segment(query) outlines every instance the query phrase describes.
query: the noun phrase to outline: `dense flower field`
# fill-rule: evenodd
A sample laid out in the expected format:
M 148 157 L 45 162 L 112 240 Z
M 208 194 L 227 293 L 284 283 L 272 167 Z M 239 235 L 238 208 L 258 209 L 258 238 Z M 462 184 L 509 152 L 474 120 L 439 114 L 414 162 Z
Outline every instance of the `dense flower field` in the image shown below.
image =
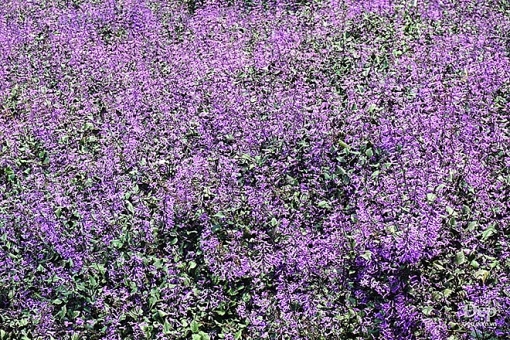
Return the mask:
M 510 0 L 385 0 L 257 1 L 131 0 L 3 0 L 0 4 L 0 340 L 19 339 L 508 339 L 510 330 Z

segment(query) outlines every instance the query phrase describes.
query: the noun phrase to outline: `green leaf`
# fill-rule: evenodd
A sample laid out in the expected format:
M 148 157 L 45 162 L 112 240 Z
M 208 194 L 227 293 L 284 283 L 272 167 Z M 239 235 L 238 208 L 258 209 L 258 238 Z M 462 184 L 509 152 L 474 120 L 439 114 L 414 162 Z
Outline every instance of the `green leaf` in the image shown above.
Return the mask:
M 450 226 L 454 226 L 456 225 L 456 221 L 455 217 L 452 216 L 452 217 L 448 219 L 448 223 Z
M 436 194 L 432 193 L 428 193 L 427 196 L 427 201 L 432 202 L 434 202 L 436 200 L 437 196 Z
M 45 156 L 42 161 L 42 165 L 48 165 L 50 163 L 50 159 L 48 154 L 45 154 Z
M 165 321 L 163 325 L 163 333 L 165 334 L 169 334 L 171 332 L 172 328 L 171 324 L 166 320 Z
M 238 340 L 242 338 L 242 329 L 239 330 L 235 333 L 234 338 L 236 340 Z
M 193 334 L 192 336 L 192 340 L 201 340 L 202 338 L 200 334 Z
M 91 275 L 89 278 L 89 282 L 92 287 L 96 287 L 97 286 L 97 282 L 94 276 Z
M 443 266 L 438 262 L 434 262 L 433 265 L 435 268 L 442 271 L 443 270 L 445 270 L 444 266 Z
M 360 256 L 368 261 L 370 261 L 372 257 L 372 252 L 368 250 L 366 251 L 365 252 L 365 253 Z
M 221 212 L 219 212 L 214 215 L 212 216 L 218 218 L 223 218 L 227 217 Z
M 162 269 L 164 265 L 162 259 L 157 258 L 157 259 L 154 260 L 154 265 L 156 269 Z
M 459 251 L 457 254 L 456 252 L 455 261 L 457 264 L 463 264 L 465 261 L 465 255 L 463 251 Z
M 118 249 L 122 248 L 123 244 L 123 242 L 119 240 L 113 240 L 111 243 L 113 246 L 114 247 Z
M 62 319 L 66 316 L 67 312 L 67 308 L 66 305 L 63 305 L 61 308 L 61 309 L 57 314 L 56 316 L 61 319 Z
M 475 277 L 483 282 L 485 282 L 488 277 L 489 277 L 490 273 L 488 270 L 485 270 L 481 269 L 483 270 L 479 270 L 475 273 Z
M 201 336 L 201 340 L 210 340 L 210 338 L 208 334 L 202 331 L 201 330 L 198 334 Z
M 149 299 L 149 308 L 151 308 L 152 309 L 158 301 L 160 301 L 157 296 L 150 296 Z
M 297 185 L 298 183 L 298 181 L 296 179 L 289 175 L 286 175 L 286 179 L 289 184 L 293 185 Z
M 136 213 L 135 212 L 134 207 L 130 201 L 125 201 L 127 210 L 132 214 Z
M 365 155 L 368 157 L 372 157 L 373 155 L 373 150 L 370 148 L 369 148 L 365 151 Z
M 482 236 L 481 240 L 484 242 L 488 239 L 493 235 L 497 233 L 496 229 L 495 228 L 494 224 L 490 224 L 488 228 L 482 232 Z
M 64 302 L 60 299 L 56 299 L 52 301 L 53 303 L 54 304 L 59 305 L 63 303 Z
M 498 266 L 499 266 L 500 262 L 496 260 L 496 261 L 491 262 L 490 267 L 492 269 Z
M 200 324 L 195 320 L 193 320 L 190 325 L 190 328 L 193 333 L 197 333 L 199 332 Z
M 349 145 L 342 140 L 341 141 L 339 138 L 338 143 L 343 149 L 349 149 L 350 147 Z
M 472 260 L 470 264 L 472 267 L 476 269 L 480 267 L 479 263 L 475 260 Z
M 153 331 L 153 327 L 150 325 L 144 325 L 140 327 L 144 333 L 147 338 L 151 338 L 152 332 Z
M 422 309 L 422 313 L 428 316 L 431 315 L 432 311 L 433 311 L 433 307 L 431 306 L 427 306 Z
M 325 201 L 321 201 L 318 204 L 318 206 L 319 208 L 328 209 L 332 207 L 330 205 L 329 202 Z
M 197 264 L 196 262 L 192 261 L 190 261 L 189 264 L 188 268 L 191 270 L 192 269 L 196 268 Z
M 478 223 L 477 221 L 472 221 L 468 223 L 467 229 L 468 231 L 472 231 L 477 227 Z

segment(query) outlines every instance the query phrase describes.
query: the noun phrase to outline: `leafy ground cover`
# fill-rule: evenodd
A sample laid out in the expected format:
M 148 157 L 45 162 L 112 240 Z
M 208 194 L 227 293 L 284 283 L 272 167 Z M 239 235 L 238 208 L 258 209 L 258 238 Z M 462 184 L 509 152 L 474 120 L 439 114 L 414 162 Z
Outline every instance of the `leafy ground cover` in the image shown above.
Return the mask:
M 510 336 L 510 122 L 510 2 L 503 0 L 457 0 L 427 1 L 339 0 L 275 2 L 124 0 L 21 1 L 5 0 L 0 5 L 0 339 L 504 339 Z

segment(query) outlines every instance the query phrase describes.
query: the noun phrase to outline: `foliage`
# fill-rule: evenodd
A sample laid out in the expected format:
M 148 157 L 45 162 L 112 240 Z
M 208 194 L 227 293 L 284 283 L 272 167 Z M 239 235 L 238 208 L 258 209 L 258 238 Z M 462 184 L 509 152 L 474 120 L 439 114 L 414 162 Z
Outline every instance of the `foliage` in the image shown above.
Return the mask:
M 509 251 L 510 201 L 510 42 L 509 1 L 493 0 L 395 1 L 380 0 L 266 1 L 204 1 L 116 0 L 31 1 L 9 0 L 0 3 L 0 292 L 0 339 L 433 339 L 506 338 L 510 331 Z M 467 305 L 497 310 L 488 320 L 462 314 Z

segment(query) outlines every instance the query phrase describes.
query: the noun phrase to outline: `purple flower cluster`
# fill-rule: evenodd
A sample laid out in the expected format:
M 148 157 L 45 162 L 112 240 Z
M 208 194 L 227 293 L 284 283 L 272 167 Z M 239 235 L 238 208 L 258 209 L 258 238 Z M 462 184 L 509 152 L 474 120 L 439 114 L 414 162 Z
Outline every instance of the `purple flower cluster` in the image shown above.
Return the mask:
M 0 5 L 0 340 L 16 339 L 504 339 L 510 335 L 510 5 L 507 0 L 454 0 L 432 1 L 376 0 L 266 1 L 59 0 L 51 1 L 5 0 Z M 466 316 L 466 305 L 477 312 Z

